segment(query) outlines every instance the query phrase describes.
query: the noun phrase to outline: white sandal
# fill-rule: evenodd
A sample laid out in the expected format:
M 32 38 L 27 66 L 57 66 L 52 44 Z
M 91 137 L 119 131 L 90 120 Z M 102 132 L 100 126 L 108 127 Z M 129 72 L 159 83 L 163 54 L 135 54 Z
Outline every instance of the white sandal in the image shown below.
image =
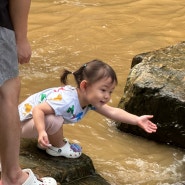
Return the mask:
M 82 149 L 81 146 L 80 146 L 77 144 L 72 144 L 67 141 L 66 140 L 66 144 L 62 147 L 60 148 L 54 147 L 52 146 L 47 148 L 46 151 L 49 155 L 54 156 L 63 156 L 67 158 L 76 158 L 80 157 L 82 153 Z
M 37 178 L 33 173 L 31 169 L 25 169 L 21 171 L 28 173 L 29 177 L 27 179 L 22 185 L 57 185 L 57 184 L 56 180 L 51 177 L 44 177 L 40 179 L 37 179 Z

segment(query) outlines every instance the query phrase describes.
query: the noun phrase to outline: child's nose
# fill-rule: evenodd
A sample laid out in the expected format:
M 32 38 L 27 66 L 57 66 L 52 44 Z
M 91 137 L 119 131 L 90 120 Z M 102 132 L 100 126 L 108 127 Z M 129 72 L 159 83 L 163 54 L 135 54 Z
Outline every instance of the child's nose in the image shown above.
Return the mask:
M 104 95 L 105 99 L 109 99 L 110 97 L 110 93 L 105 93 L 105 97 Z

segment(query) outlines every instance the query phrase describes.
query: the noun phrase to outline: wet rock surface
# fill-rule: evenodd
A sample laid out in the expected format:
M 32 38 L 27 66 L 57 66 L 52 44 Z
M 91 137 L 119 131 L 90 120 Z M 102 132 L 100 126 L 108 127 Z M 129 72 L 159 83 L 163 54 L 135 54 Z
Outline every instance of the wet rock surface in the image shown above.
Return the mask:
M 83 154 L 80 158 L 76 159 L 69 159 L 62 157 L 53 157 L 49 155 L 44 151 L 37 148 L 37 141 L 33 139 L 22 139 L 21 142 L 20 156 L 20 160 L 22 168 L 29 168 L 33 170 L 33 172 L 41 177 L 46 176 L 50 176 L 56 179 L 58 183 L 58 185 L 62 184 L 63 185 L 110 185 L 110 184 L 98 174 L 96 172 L 92 161 L 87 155 Z
M 120 130 L 147 138 L 159 142 L 176 146 L 185 149 L 185 42 L 182 42 L 175 45 L 164 48 L 151 52 L 140 54 L 134 57 L 133 59 L 130 73 L 128 77 L 123 96 L 119 104 L 119 107 L 124 109 L 127 111 L 137 115 L 150 114 L 154 115 L 152 121 L 158 125 L 158 129 L 156 133 L 152 134 L 148 134 L 139 128 L 138 127 L 121 123 L 117 123 L 117 126 Z

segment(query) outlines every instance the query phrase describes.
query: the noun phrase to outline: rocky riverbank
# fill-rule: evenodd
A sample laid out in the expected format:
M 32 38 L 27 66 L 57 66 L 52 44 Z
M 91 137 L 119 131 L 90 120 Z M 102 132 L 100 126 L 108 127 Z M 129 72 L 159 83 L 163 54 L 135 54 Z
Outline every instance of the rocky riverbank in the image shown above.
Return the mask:
M 35 173 L 42 177 L 43 176 L 50 176 L 54 177 L 57 181 L 59 185 L 61 184 L 64 185 L 110 185 L 109 183 L 98 174 L 97 174 L 92 161 L 87 155 L 83 154 L 80 158 L 76 159 L 69 159 L 62 157 L 53 157 L 47 154 L 46 153 L 46 152 L 41 150 L 36 147 L 37 143 L 37 141 L 33 139 L 33 140 L 22 139 L 21 141 L 20 160 L 22 168 L 27 168 L 27 167 L 31 168 L 34 172 Z

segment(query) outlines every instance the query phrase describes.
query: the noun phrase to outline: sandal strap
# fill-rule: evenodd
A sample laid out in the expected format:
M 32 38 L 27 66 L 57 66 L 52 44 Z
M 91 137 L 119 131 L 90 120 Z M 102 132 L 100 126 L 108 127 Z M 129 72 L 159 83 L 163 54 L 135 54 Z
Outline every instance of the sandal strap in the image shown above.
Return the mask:
M 57 185 L 57 184 L 56 180 L 50 177 L 46 177 L 42 178 L 41 179 L 36 177 L 33 173 L 31 169 L 24 169 L 21 171 L 28 173 L 28 175 L 29 175 L 27 179 L 22 185 Z

